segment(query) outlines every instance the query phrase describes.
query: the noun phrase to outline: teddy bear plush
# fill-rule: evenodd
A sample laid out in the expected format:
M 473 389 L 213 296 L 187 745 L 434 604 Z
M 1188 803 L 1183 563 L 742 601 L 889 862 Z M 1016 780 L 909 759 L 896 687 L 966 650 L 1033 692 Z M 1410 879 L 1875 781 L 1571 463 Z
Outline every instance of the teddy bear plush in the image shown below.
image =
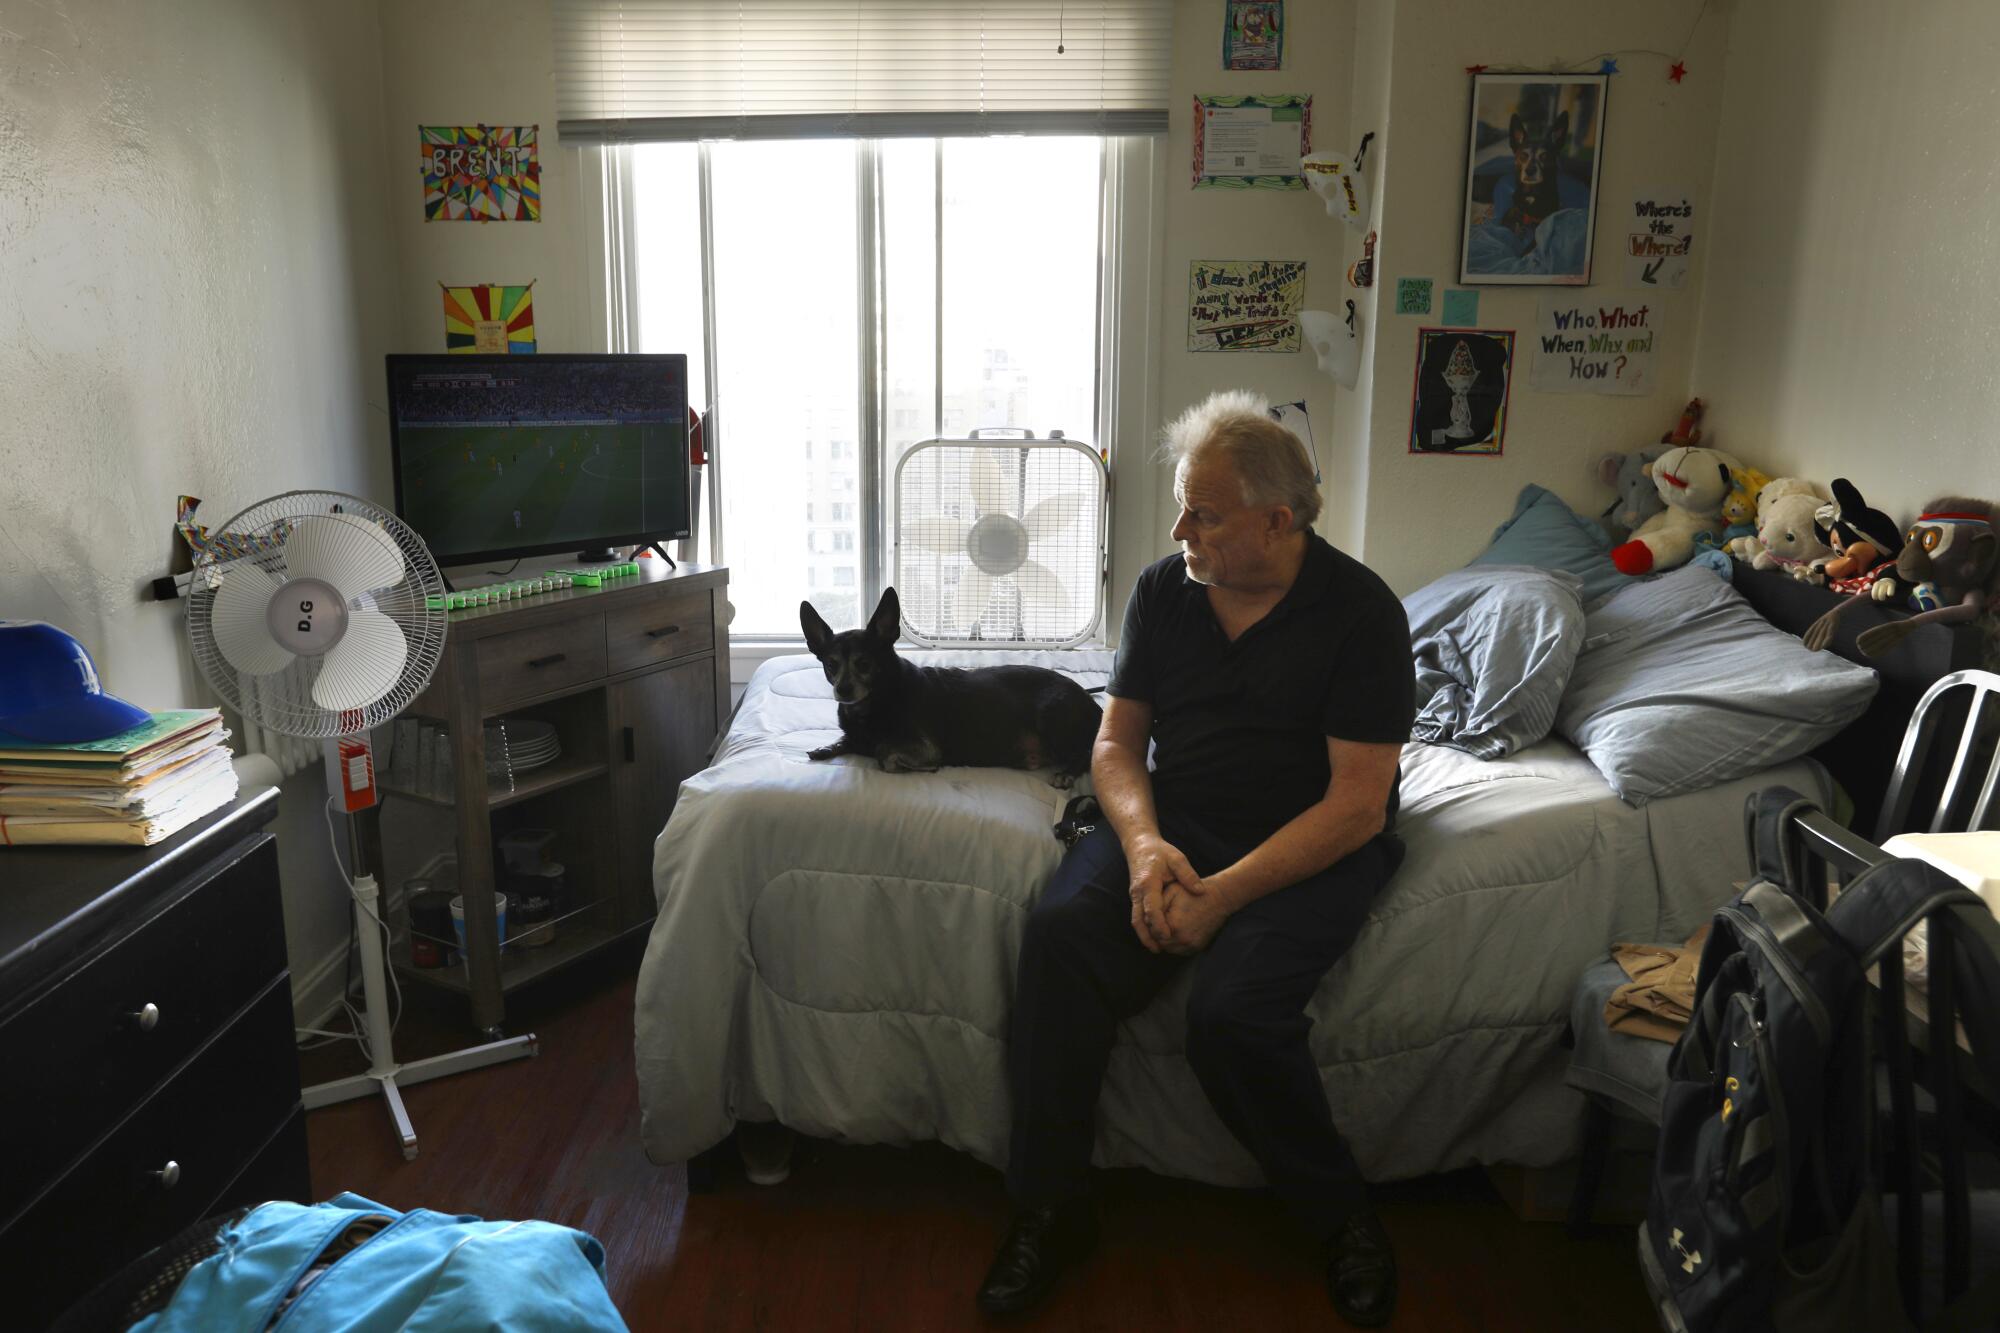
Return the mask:
M 1820 564 L 1835 553 L 1816 533 L 1815 521 L 1823 499 L 1809 489 L 1783 494 L 1767 505 L 1761 505 L 1757 538 L 1760 548 L 1750 563 L 1757 569 L 1783 569 L 1797 579 L 1818 584 L 1826 580 Z
M 1662 512 L 1645 521 L 1632 533 L 1632 539 L 1612 549 L 1611 558 L 1621 572 L 1634 576 L 1675 568 L 1688 562 L 1697 551 L 1699 534 L 1717 535 L 1722 528 L 1721 509 L 1733 486 L 1732 470 L 1742 467 L 1736 459 L 1717 450 L 1683 445 L 1669 450 L 1645 468 L 1664 504 Z
M 1823 500 L 1818 488 L 1804 479 L 1792 476 L 1766 480 L 1756 493 L 1756 528 L 1761 529 L 1770 510 L 1786 497 L 1800 495 L 1811 496 L 1816 503 Z M 1727 541 L 1725 548 L 1728 554 L 1746 563 L 1755 564 L 1755 560 L 1765 550 L 1761 539 L 1754 532 L 1747 536 L 1739 536 Z
M 1664 448 L 1650 448 L 1621 453 L 1613 452 L 1601 455 L 1592 471 L 1599 481 L 1614 490 L 1617 497 L 1600 516 L 1600 521 L 1614 537 L 1622 539 L 1664 508 L 1655 486 L 1645 468 L 1665 452 Z

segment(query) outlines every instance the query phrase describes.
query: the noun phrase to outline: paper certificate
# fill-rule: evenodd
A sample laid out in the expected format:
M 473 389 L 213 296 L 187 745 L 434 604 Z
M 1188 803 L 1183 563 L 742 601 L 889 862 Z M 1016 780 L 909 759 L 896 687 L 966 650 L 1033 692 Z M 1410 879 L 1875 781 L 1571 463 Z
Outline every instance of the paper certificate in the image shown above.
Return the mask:
M 1310 152 L 1310 97 L 1279 95 L 1250 97 L 1198 97 L 1195 102 L 1193 184 L 1198 187 L 1303 189 L 1300 159 Z

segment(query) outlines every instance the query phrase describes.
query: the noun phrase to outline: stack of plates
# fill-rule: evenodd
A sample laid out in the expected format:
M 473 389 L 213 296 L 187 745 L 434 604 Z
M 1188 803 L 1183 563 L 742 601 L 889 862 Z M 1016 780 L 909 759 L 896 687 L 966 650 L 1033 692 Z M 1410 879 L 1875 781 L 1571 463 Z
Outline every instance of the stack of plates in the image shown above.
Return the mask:
M 546 765 L 559 757 L 561 752 L 558 736 L 553 724 L 533 719 L 519 718 L 502 720 L 487 727 L 487 751 L 489 771 L 498 772 L 507 764 L 516 773 Z

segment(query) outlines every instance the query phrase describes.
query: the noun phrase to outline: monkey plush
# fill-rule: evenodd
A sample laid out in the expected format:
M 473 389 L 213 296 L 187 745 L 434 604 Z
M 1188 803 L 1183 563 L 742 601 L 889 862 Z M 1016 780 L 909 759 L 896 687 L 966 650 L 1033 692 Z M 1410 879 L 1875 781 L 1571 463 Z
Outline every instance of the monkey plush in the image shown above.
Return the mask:
M 1911 587 L 1909 600 L 1917 612 L 1909 618 L 1872 627 L 1858 636 L 1857 645 L 1865 656 L 1880 657 L 1891 651 L 1921 623 L 1958 623 L 1975 619 L 1985 611 L 1996 573 L 2000 573 L 2000 506 L 1967 497 L 1948 496 L 1932 501 L 1908 531 L 1891 576 L 1885 571 L 1869 589 L 1832 608 L 1809 627 L 1802 639 L 1807 648 L 1817 650 L 1830 643 L 1839 615 L 1860 600 L 1887 600 L 1901 586 Z

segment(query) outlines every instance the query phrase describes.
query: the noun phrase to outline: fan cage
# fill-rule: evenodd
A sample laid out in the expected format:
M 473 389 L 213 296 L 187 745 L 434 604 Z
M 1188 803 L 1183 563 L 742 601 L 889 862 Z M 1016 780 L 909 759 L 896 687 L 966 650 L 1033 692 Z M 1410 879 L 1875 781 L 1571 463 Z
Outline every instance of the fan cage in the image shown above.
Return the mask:
M 1070 648 L 1091 641 L 1102 623 L 1106 553 L 1106 469 L 1098 451 L 1076 440 L 1030 439 L 934 439 L 912 446 L 897 463 L 894 567 L 904 635 L 927 647 Z M 959 605 L 959 596 L 979 570 L 967 544 L 976 528 L 985 544 L 989 596 L 975 616 Z M 1046 536 L 1026 542 L 1025 553 L 1011 548 L 1030 518 Z M 1047 570 L 1052 580 L 1036 574 L 1032 565 Z M 1021 566 L 1003 574 L 1018 554 Z
M 359 734 L 383 724 L 407 708 L 425 689 L 442 655 L 447 628 L 443 578 L 427 546 L 401 518 L 364 498 L 334 491 L 293 491 L 272 497 L 247 508 L 207 534 L 204 548 L 195 558 L 187 611 L 190 648 L 198 668 L 230 708 L 277 733 L 309 739 L 326 739 Z M 398 582 L 349 597 L 350 606 L 371 605 L 394 622 L 405 637 L 407 657 L 395 683 L 383 696 L 358 709 L 329 710 L 311 698 L 323 655 L 299 656 L 279 672 L 260 676 L 238 671 L 222 654 L 215 638 L 212 618 L 216 594 L 238 562 L 247 562 L 280 581 L 288 578 L 284 544 L 300 518 L 345 515 L 374 524 L 393 541 L 402 558 L 404 575 Z

